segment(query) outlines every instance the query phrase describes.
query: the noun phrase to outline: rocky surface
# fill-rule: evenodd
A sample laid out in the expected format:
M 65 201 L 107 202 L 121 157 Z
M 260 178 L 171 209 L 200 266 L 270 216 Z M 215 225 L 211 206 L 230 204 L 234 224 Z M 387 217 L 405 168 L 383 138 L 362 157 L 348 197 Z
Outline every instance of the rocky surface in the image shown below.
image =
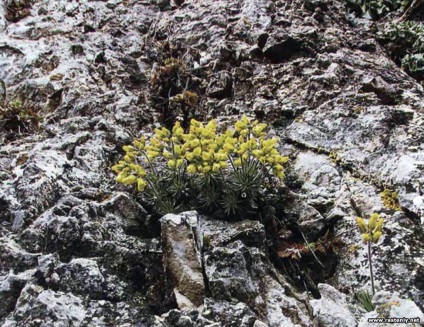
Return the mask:
M 314 0 L 285 2 L 267 0 L 169 1 L 157 0 L 59 1 L 37 0 L 18 12 L 11 12 L 12 0 L 0 0 L 0 78 L 5 82 L 8 98 L 38 104 L 42 120 L 39 132 L 0 130 L 0 300 L 0 326 L 311 326 L 313 319 L 324 327 L 339 319 L 325 308 L 345 297 L 358 323 L 364 314 L 352 299 L 355 292 L 369 288 L 368 265 L 354 217 L 378 211 L 385 219 L 384 236 L 373 248 L 377 290 L 399 293 L 401 299 L 411 298 L 422 311 L 424 279 L 423 251 L 424 87 L 397 67 L 384 52 L 363 20 L 349 21 L 341 1 Z M 162 262 L 164 256 L 159 224 L 152 223 L 153 217 L 137 201 L 136 196 L 115 183 L 109 167 L 119 159 L 121 147 L 164 121 L 164 114 L 179 116 L 218 117 L 223 120 L 245 113 L 271 123 L 282 141 L 281 151 L 291 157 L 291 174 L 286 182 L 293 193 L 281 219 L 298 227 L 308 242 L 316 243 L 330 227 L 340 239 L 340 253 L 325 262 L 325 269 L 304 265 L 297 275 L 283 273 L 286 265 L 269 253 L 261 223 L 243 220 L 234 225 L 201 218 L 207 242 L 200 248 L 202 275 L 205 286 L 203 305 L 182 309 Z M 171 53 L 184 63 L 184 72 L 174 84 L 198 94 L 199 102 L 193 109 L 176 108 L 158 101 L 158 94 L 175 95 L 159 80 L 151 79 Z M 386 207 L 379 194 L 385 189 L 396 190 L 401 208 L 400 212 Z M 307 290 L 323 298 L 308 302 Z M 336 290 L 316 284 L 329 282 Z
M 317 324 L 323 326 L 357 326 L 356 320 L 347 303 L 346 296 L 335 289 L 331 286 L 326 284 L 319 284 L 318 287 L 322 298 L 318 300 L 311 300 L 310 302 L 313 309 L 313 314 L 316 318 Z
M 422 324 L 424 318 L 423 314 L 413 301 L 399 298 L 399 294 L 395 292 L 393 294 L 384 291 L 380 291 L 374 295 L 372 302 L 375 307 L 375 310 L 368 313 L 363 317 L 359 323 L 360 327 L 372 326 L 372 323 L 369 323 L 368 319 L 379 318 L 391 319 L 391 322 L 381 324 L 381 326 L 387 326 L 395 324 L 401 324 L 405 326 L 416 326 Z

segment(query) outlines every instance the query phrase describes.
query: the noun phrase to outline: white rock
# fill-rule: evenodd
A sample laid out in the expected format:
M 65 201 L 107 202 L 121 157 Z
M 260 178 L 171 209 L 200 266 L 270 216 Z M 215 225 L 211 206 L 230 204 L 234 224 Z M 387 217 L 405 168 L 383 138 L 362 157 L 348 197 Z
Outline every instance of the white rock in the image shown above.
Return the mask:
M 313 315 L 318 321 L 319 326 L 324 327 L 356 327 L 357 323 L 355 317 L 349 309 L 346 300 L 346 296 L 333 287 L 327 284 L 318 284 L 318 288 L 321 294 L 321 299 L 317 300 L 311 300 L 310 303 L 313 309 Z

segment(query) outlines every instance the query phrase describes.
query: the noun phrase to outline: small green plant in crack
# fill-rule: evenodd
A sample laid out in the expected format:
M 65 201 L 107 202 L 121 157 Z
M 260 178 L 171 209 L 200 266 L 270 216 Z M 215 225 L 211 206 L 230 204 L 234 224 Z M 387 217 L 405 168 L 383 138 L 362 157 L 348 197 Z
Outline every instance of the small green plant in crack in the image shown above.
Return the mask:
M 370 277 L 372 289 L 372 294 L 375 295 L 374 279 L 372 263 L 372 259 L 371 244 L 378 242 L 382 235 L 382 227 L 385 219 L 379 217 L 378 213 L 373 213 L 370 218 L 368 222 L 365 222 L 361 217 L 357 217 L 356 220 L 359 229 L 362 234 L 362 238 L 363 242 L 367 245 L 369 266 L 370 270 Z
M 407 71 L 412 74 L 415 74 L 424 75 L 424 50 L 423 53 L 417 54 L 408 54 L 402 59 L 401 66 Z
M 374 310 L 375 308 L 373 304 L 372 303 L 372 297 L 369 292 L 365 290 L 366 291 L 362 291 L 355 294 L 355 298 L 358 303 L 368 312 L 370 312 Z
M 259 207 L 264 207 L 268 203 L 266 194 L 278 189 L 284 178 L 283 164 L 289 160 L 281 155 L 276 148 L 278 139 L 267 139 L 264 129 L 268 126 L 243 116 L 233 127 L 220 133 L 214 120 L 205 125 L 192 118 L 188 134 L 186 134 L 178 121 L 170 131 L 165 127 L 155 130 L 155 135 L 148 140 L 143 137 L 124 147 L 125 155 L 112 169 L 118 174 L 116 181 L 125 185 L 134 185 L 137 191 L 142 192 L 144 201 L 148 204 L 160 215 L 171 212 L 195 208 L 203 212 L 229 218 L 245 214 L 254 214 L 258 217 Z
M 366 17 L 375 20 L 381 19 L 391 13 L 395 13 L 400 14 L 404 12 L 409 6 L 412 0 L 344 0 L 348 11 L 355 14 L 358 17 Z
M 7 99 L 0 103 L 0 128 L 10 133 L 11 132 L 15 133 L 19 135 L 24 134 L 28 134 L 39 130 L 40 125 L 39 125 L 43 118 L 39 114 L 39 107 L 29 102 L 23 102 L 17 99 L 14 99 L 9 101 Z
M 30 15 L 31 13 L 31 7 L 34 2 L 33 0 L 10 0 L 5 2 L 5 17 L 8 21 L 13 22 L 17 22 L 22 19 Z
M 178 42 L 173 43 L 167 41 L 156 44 L 157 51 L 155 58 L 156 62 L 152 70 L 150 81 L 150 96 L 151 106 L 160 113 L 161 123 L 170 130 L 176 121 L 181 121 L 184 128 L 188 128 L 191 118 L 202 119 L 204 114 L 199 105 L 200 95 L 204 94 L 205 88 L 202 84 L 198 72 L 194 69 L 193 62 L 198 56 L 197 51 L 188 46 Z
M 407 22 L 385 24 L 378 33 L 378 40 L 385 48 L 388 52 L 391 58 L 408 73 L 417 78 L 420 79 L 424 78 L 424 24 L 411 22 L 407 21 Z

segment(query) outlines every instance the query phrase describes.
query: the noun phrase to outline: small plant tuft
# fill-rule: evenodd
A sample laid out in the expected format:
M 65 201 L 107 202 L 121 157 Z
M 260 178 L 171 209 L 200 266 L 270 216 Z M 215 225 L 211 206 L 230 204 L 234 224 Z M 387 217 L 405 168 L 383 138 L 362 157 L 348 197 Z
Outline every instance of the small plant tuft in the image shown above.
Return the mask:
M 378 33 L 378 41 L 385 47 L 392 59 L 408 73 L 419 80 L 424 79 L 424 24 L 407 21 L 407 22 L 385 24 Z
M 389 189 L 385 189 L 384 191 L 380 193 L 380 196 L 382 201 L 386 208 L 396 211 L 401 211 L 402 209 L 400 205 L 397 192 L 393 191 Z
M 378 20 L 392 13 L 399 14 L 403 13 L 409 6 L 412 0 L 345 0 L 346 6 L 349 12 L 353 13 L 359 17 L 364 17 L 375 20 Z
M 39 114 L 39 107 L 29 101 L 23 102 L 19 99 L 7 100 L 4 95 L 4 100 L 0 102 L 0 128 L 8 133 L 8 138 L 12 138 L 16 135 L 29 134 L 38 131 L 42 120 L 42 118 Z
M 362 291 L 355 294 L 356 301 L 368 312 L 370 312 L 374 310 L 375 308 L 373 304 L 372 303 L 372 297 L 369 292 L 365 290 L 366 291 Z
M 11 0 L 6 2 L 5 9 L 5 17 L 8 21 L 13 22 L 17 22 L 22 19 L 30 15 L 31 14 L 31 10 L 30 10 L 33 2 L 35 2 L 32 0 Z

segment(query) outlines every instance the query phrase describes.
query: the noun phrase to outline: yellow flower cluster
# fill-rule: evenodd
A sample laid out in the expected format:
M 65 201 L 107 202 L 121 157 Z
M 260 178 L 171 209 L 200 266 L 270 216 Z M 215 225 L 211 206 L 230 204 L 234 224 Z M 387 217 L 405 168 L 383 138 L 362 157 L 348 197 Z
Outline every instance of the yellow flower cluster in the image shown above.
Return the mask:
M 192 119 L 189 133 L 183 136 L 185 142 L 182 147 L 186 153 L 185 157 L 188 163 L 187 172 L 194 174 L 197 173 L 202 173 L 217 172 L 228 167 L 228 155 L 234 147 L 235 142 L 232 132 L 228 130 L 225 134 L 216 135 L 217 126 L 215 120 L 211 120 L 206 126 L 196 120 Z
M 140 156 L 141 151 L 144 151 L 145 145 L 145 138 L 143 137 L 138 140 L 134 140 L 133 145 L 124 146 L 123 149 L 126 153 L 123 159 L 113 166 L 112 170 L 118 174 L 116 181 L 125 185 L 136 184 L 139 191 L 143 191 L 147 185 L 144 179 L 146 175 L 146 171 L 143 167 L 136 163 L 137 158 Z
M 235 161 L 235 166 L 241 166 L 243 160 L 247 160 L 251 155 L 264 165 L 272 168 L 274 175 L 281 179 L 284 179 L 284 169 L 282 165 L 288 161 L 288 158 L 281 155 L 276 148 L 278 141 L 276 138 L 265 140 L 265 134 L 264 130 L 267 126 L 265 123 L 259 124 L 258 119 L 252 122 L 244 115 L 242 119 L 235 124 L 235 131 L 240 135 L 239 138 L 236 151 L 239 157 Z
M 179 171 L 184 164 L 187 172 L 191 174 L 204 174 L 222 172 L 229 168 L 229 163 L 234 170 L 243 165 L 244 161 L 256 160 L 281 180 L 284 176 L 283 164 L 288 161 L 288 157 L 283 157 L 276 148 L 278 139 L 265 139 L 266 134 L 264 131 L 267 126 L 266 124 L 259 124 L 257 120 L 252 122 L 244 115 L 240 121 L 235 122 L 234 129 L 228 129 L 223 133 L 217 133 L 216 120 L 211 120 L 206 126 L 195 120 L 191 119 L 189 132 L 186 134 L 178 121 L 171 130 L 164 128 L 156 129 L 154 135 L 147 144 L 143 137 L 134 141 L 132 146 L 124 146 L 125 156 L 117 165 L 113 166 L 112 170 L 119 174 L 115 180 L 126 185 L 137 183 L 138 191 L 143 191 L 147 184 L 145 180 L 146 170 L 135 161 L 142 156 L 145 165 L 149 165 L 154 170 L 153 160 L 165 158 L 169 169 Z
M 358 217 L 357 216 L 356 221 L 359 229 L 362 234 L 362 238 L 364 243 L 367 243 L 372 241 L 373 243 L 377 243 L 382 235 L 382 228 L 384 220 L 384 219 L 379 217 L 378 213 L 373 213 L 370 218 L 369 222 L 367 224 L 362 218 Z
M 245 136 L 249 136 L 250 132 L 254 137 L 259 138 L 263 137 L 267 134 L 264 132 L 264 130 L 267 126 L 265 123 L 259 124 L 258 119 L 253 122 L 252 122 L 244 115 L 241 119 L 241 120 L 235 123 L 235 131 L 240 134 L 238 135 Z

